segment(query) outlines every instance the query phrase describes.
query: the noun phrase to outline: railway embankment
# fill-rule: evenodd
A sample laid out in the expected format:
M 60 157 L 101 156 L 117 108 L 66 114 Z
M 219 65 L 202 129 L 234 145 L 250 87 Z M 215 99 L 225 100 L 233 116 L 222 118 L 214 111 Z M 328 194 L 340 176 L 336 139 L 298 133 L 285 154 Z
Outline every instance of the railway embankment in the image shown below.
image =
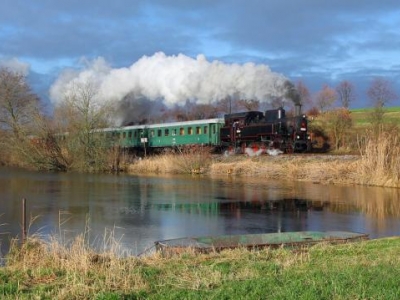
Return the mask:
M 354 167 L 359 161 L 361 157 L 347 155 L 343 156 L 331 155 L 281 155 L 277 156 L 244 157 L 215 161 L 210 166 L 209 175 L 221 175 L 226 174 L 230 176 L 246 176 L 282 180 L 290 180 L 309 181 L 317 183 L 339 183 L 350 184 L 355 183 L 354 176 Z
M 137 174 L 201 174 L 207 176 L 229 176 L 256 177 L 268 179 L 307 181 L 322 184 L 354 184 L 391 187 L 400 187 L 400 159 L 393 157 L 392 162 L 388 157 L 384 158 L 370 154 L 356 155 L 299 154 L 295 155 L 284 154 L 275 156 L 263 155 L 251 157 L 243 155 L 227 156 L 223 155 L 213 156 L 199 152 L 198 154 L 189 154 L 167 155 L 142 159 L 128 166 L 127 172 Z

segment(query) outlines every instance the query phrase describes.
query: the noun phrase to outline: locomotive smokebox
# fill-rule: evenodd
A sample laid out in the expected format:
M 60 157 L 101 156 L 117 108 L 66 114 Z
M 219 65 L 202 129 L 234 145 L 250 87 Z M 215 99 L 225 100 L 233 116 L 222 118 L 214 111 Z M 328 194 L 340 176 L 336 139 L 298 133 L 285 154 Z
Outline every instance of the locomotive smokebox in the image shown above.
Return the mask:
M 295 103 L 295 116 L 301 116 L 302 113 L 301 108 L 302 105 L 299 103 Z

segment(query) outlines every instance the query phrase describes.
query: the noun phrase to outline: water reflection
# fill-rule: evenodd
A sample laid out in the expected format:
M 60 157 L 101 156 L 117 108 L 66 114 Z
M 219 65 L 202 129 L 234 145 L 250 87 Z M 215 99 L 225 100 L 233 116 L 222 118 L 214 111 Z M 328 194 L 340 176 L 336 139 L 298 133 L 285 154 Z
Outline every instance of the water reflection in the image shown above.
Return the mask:
M 3 252 L 10 236 L 20 235 L 21 198 L 28 198 L 28 215 L 35 217 L 39 216 L 30 229 L 31 234 L 39 231 L 42 235 L 59 234 L 65 237 L 71 237 L 87 230 L 92 241 L 99 241 L 107 228 L 115 231 L 116 236 L 120 236 L 123 246 L 137 254 L 152 245 L 155 240 L 198 235 L 236 234 L 266 232 L 309 230 L 345 230 L 369 233 L 372 238 L 384 236 L 399 235 L 400 226 L 400 190 L 368 187 L 326 185 L 298 182 L 281 182 L 267 180 L 260 178 L 237 178 L 228 176 L 223 178 L 206 178 L 187 176 L 146 177 L 105 175 L 38 173 L 12 169 L 0 169 L 0 190 L 1 194 L 0 211 L 0 229 Z

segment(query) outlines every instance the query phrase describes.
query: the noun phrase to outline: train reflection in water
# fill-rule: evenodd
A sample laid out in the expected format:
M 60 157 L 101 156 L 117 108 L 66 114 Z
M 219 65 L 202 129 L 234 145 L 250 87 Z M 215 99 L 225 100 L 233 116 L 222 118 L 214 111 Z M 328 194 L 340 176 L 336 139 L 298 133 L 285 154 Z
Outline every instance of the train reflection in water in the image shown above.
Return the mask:
M 157 203 L 150 206 L 154 209 L 166 211 L 178 211 L 191 214 L 203 214 L 218 215 L 226 211 L 235 211 L 239 210 L 254 211 L 270 211 L 293 212 L 298 212 L 300 211 L 305 212 L 310 210 L 321 211 L 329 204 L 321 201 L 309 201 L 301 199 L 286 199 L 270 201 L 258 201 L 254 202 L 240 201 L 233 201 L 220 197 L 216 197 L 220 200 L 218 202 L 198 203 Z
M 240 201 L 233 199 L 222 197 L 217 197 L 216 201 L 193 203 L 173 203 L 153 204 L 151 209 L 167 213 L 171 213 L 177 218 L 189 218 L 193 220 L 201 218 L 206 219 L 207 222 L 198 223 L 193 221 L 193 235 L 237 234 L 252 233 L 279 232 L 307 230 L 315 230 L 322 227 L 325 231 L 331 228 L 321 221 L 324 217 L 326 209 L 328 215 L 331 208 L 329 203 L 318 201 L 310 201 L 296 198 L 292 199 L 271 200 L 261 201 Z M 196 223 L 203 228 L 196 228 Z M 346 220 L 343 224 L 350 224 Z M 213 231 L 206 228 L 208 227 L 213 228 Z

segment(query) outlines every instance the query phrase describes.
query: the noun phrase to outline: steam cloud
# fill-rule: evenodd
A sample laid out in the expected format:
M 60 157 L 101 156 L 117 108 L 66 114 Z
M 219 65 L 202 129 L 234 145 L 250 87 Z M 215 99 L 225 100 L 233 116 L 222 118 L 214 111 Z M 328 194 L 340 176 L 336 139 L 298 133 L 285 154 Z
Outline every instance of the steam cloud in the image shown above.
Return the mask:
M 4 68 L 16 73 L 26 76 L 29 74 L 30 69 L 30 65 L 21 61 L 14 57 L 15 58 L 1 59 L 0 60 L 0 68 Z
M 102 57 L 86 64 L 85 68 L 79 71 L 67 70 L 62 73 L 52 86 L 50 90 L 50 97 L 54 104 L 62 102 L 66 91 L 77 83 L 84 83 L 89 81 L 97 86 L 99 101 L 114 101 L 119 104 L 127 95 L 133 100 L 143 98 L 151 100 L 161 100 L 167 107 L 182 104 L 189 100 L 197 104 L 208 104 L 222 99 L 229 96 L 242 99 L 253 99 L 262 102 L 269 102 L 275 97 L 285 97 L 285 91 L 288 80 L 282 75 L 271 71 L 267 65 L 250 63 L 242 64 L 228 64 L 218 61 L 208 62 L 204 55 L 199 55 L 194 59 L 181 54 L 174 56 L 166 56 L 162 51 L 150 56 L 144 56 L 129 67 L 116 69 L 111 68 Z

